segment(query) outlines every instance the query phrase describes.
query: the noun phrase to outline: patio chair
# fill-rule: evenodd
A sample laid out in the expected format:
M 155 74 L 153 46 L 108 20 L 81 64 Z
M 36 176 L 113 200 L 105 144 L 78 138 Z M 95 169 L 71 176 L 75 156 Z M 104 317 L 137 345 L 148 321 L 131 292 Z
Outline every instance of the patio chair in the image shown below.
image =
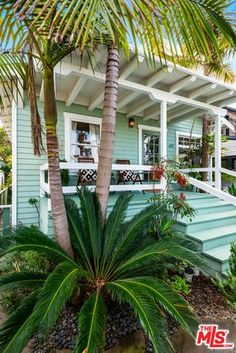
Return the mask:
M 97 176 L 97 171 L 93 169 L 80 169 L 78 173 L 77 187 L 79 185 L 85 185 L 90 184 L 96 182 Z M 81 163 L 94 163 L 94 158 L 78 157 L 78 162 Z
M 137 182 L 141 184 L 142 184 L 142 180 L 139 173 L 134 173 L 133 171 L 129 170 L 121 170 L 123 171 L 119 171 L 117 185 L 121 183 L 125 184 L 129 182 L 133 182 L 131 183 L 134 184 Z M 130 160 L 124 160 L 118 159 L 120 160 L 116 160 L 116 164 L 125 164 L 130 165 Z M 144 194 L 144 191 L 143 192 Z

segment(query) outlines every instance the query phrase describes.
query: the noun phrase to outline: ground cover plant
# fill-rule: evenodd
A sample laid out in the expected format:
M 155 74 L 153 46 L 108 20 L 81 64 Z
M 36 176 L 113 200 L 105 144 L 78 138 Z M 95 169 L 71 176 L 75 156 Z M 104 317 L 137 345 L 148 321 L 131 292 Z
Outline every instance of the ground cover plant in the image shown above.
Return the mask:
M 27 342 L 35 332 L 41 332 L 46 338 L 56 323 L 67 302 L 71 301 L 78 306 L 78 336 L 74 349 L 75 353 L 90 352 L 97 352 L 103 350 L 108 307 L 111 300 L 131 306 L 152 343 L 155 352 L 167 352 L 171 349 L 166 326 L 166 315 L 170 316 L 180 323 L 188 333 L 194 335 L 196 324 L 192 310 L 180 294 L 158 276 L 168 265 L 171 258 L 183 261 L 195 266 L 201 266 L 202 261 L 192 250 L 186 248 L 186 241 L 176 236 L 167 236 L 159 240 L 144 233 L 155 212 L 162 211 L 154 205 L 150 205 L 129 221 L 125 220 L 126 211 L 131 198 L 131 194 L 122 194 L 118 199 L 104 226 L 101 223 L 101 213 L 99 203 L 95 195 L 87 190 L 79 191 L 80 209 L 73 200 L 67 199 L 66 203 L 71 239 L 75 255 L 74 260 L 54 241 L 34 227 L 21 227 L 11 234 L 1 238 L 1 250 L 2 256 L 17 251 L 34 251 L 55 262 L 55 267 L 47 274 L 27 271 L 12 273 L 1 278 L 0 290 L 15 288 L 29 288 L 31 292 L 0 328 L 0 348 L 3 353 L 20 353 Z

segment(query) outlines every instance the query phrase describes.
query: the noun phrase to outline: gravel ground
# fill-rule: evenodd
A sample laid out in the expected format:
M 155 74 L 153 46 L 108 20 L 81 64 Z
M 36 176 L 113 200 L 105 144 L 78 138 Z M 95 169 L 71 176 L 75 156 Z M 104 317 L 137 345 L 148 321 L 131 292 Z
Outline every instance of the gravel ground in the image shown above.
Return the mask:
M 228 306 L 224 298 L 212 282 L 210 278 L 201 275 L 199 276 L 193 277 L 190 294 L 188 296 L 188 300 L 199 318 L 222 319 L 236 319 L 236 312 Z M 51 353 L 58 349 L 67 348 L 73 348 L 75 341 L 75 337 L 77 334 L 77 321 L 75 309 L 72 307 L 67 307 L 64 311 L 55 328 L 46 343 L 40 345 L 40 338 L 36 336 L 36 344 L 33 350 L 33 353 Z M 120 306 L 116 304 L 112 303 L 109 308 L 109 313 L 106 334 L 106 349 L 109 349 L 118 343 L 119 339 L 127 334 L 137 331 L 140 327 L 139 321 L 135 318 L 131 309 L 127 305 Z M 173 320 L 169 320 L 168 325 L 171 334 L 175 333 L 179 327 Z M 146 353 L 151 353 L 153 352 L 151 344 L 146 339 Z

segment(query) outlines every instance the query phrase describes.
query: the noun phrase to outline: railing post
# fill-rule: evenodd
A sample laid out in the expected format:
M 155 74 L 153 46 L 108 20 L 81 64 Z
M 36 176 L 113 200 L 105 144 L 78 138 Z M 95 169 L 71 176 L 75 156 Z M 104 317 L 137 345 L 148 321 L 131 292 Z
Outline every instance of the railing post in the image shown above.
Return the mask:
M 220 190 L 221 190 L 221 117 L 219 114 L 215 116 L 215 187 Z
M 160 130 L 161 128 L 160 135 L 160 156 L 162 160 L 165 159 L 167 159 L 167 102 L 165 101 L 161 101 L 160 120 Z M 163 178 L 162 177 L 161 183 L 163 184 L 165 190 L 166 186 L 166 180 Z

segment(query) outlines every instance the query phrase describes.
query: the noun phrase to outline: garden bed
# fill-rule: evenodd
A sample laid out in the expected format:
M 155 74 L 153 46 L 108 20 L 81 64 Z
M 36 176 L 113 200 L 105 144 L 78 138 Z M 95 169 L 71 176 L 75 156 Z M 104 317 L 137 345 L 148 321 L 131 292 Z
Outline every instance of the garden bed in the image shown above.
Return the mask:
M 199 319 L 203 320 L 210 319 L 229 319 L 233 320 L 236 319 L 236 311 L 231 308 L 227 303 L 224 297 L 209 277 L 200 275 L 198 276 L 194 276 L 191 286 L 191 290 L 187 298 L 188 301 Z M 77 320 L 75 308 L 70 306 L 66 308 L 56 327 L 45 344 L 40 344 L 39 337 L 36 337 L 33 353 L 51 353 L 63 348 L 73 349 L 77 332 Z M 109 313 L 106 334 L 106 350 L 118 344 L 120 338 L 126 335 L 139 330 L 140 328 L 140 323 L 134 316 L 130 308 L 125 305 L 121 307 L 113 303 L 109 307 Z M 170 319 L 169 324 L 170 336 L 178 330 L 178 325 Z M 152 348 L 150 344 L 146 339 L 146 353 L 152 353 Z

